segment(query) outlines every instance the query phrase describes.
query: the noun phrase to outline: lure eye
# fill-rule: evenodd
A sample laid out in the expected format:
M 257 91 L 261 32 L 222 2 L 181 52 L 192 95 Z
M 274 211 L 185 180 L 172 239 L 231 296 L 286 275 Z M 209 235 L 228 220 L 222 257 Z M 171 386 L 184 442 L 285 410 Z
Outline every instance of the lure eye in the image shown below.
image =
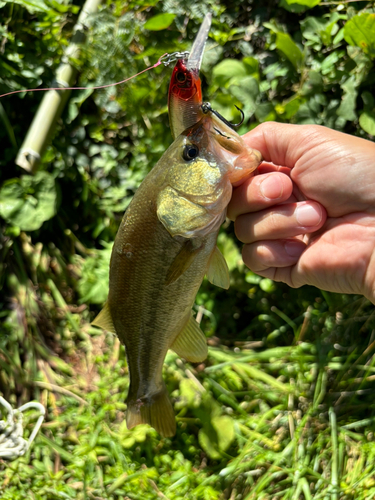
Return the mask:
M 190 161 L 196 158 L 199 154 L 199 150 L 197 146 L 192 144 L 189 144 L 184 147 L 184 148 L 182 156 L 185 161 Z
M 176 73 L 176 78 L 179 83 L 184 83 L 186 80 L 186 74 L 180 71 Z

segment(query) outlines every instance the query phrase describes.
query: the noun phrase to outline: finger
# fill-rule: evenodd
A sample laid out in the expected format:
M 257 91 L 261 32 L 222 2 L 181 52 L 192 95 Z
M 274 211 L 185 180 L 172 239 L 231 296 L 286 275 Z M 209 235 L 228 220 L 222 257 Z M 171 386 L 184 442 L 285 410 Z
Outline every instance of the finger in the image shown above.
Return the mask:
M 298 288 L 306 284 L 307 284 L 302 278 L 297 281 L 293 278 L 294 273 L 295 275 L 295 270 L 299 263 L 293 265 L 284 267 L 271 267 L 264 270 L 255 273 L 265 278 L 268 278 L 274 281 L 278 282 L 282 282 L 286 284 L 292 288 Z
M 289 199 L 293 190 L 293 185 L 291 179 L 285 174 L 275 172 L 262 175 L 257 175 L 249 179 L 240 186 L 234 189 L 231 202 L 228 207 L 227 215 L 229 219 L 234 220 L 240 215 L 246 213 L 260 210 L 285 201 Z
M 326 219 L 326 211 L 319 203 L 311 201 L 302 202 L 279 205 L 258 212 L 241 215 L 235 220 L 235 233 L 238 239 L 244 243 L 252 243 L 256 241 L 267 240 L 274 240 L 286 238 L 291 238 L 300 235 L 316 231 L 322 227 Z
M 274 172 L 279 172 L 291 177 L 291 169 L 287 167 L 278 166 L 268 162 L 262 162 L 260 166 L 256 169 L 255 175 L 264 174 Z M 291 197 L 290 201 L 303 201 L 307 199 L 307 198 L 302 192 L 297 185 L 298 184 L 293 183 L 293 197 Z
M 273 122 L 266 122 L 261 124 L 243 136 L 245 141 L 250 147 L 259 151 L 266 162 L 271 162 L 274 164 L 292 169 L 296 164 L 307 152 L 311 153 L 312 150 L 323 142 L 328 141 L 327 134 L 324 127 L 313 125 L 301 125 L 285 124 Z
M 262 162 L 255 172 L 255 176 L 256 175 L 274 172 L 279 172 L 287 175 L 290 176 L 291 169 L 287 167 L 279 166 L 275 165 L 272 163 L 266 162 Z
M 268 274 L 273 273 L 272 279 L 274 279 L 275 268 L 283 268 L 295 265 L 307 246 L 302 241 L 294 239 L 289 239 L 287 240 L 268 241 L 270 240 L 259 241 L 251 244 L 244 245 L 242 252 L 243 261 L 252 271 L 263 276 L 266 270 Z M 268 275 L 264 277 L 272 277 Z

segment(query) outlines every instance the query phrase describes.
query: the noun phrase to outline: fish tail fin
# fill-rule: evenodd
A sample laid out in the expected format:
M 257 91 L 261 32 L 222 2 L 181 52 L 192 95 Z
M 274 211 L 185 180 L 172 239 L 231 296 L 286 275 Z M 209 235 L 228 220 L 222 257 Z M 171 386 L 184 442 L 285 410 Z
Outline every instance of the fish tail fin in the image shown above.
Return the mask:
M 126 418 L 128 430 L 140 424 L 148 424 L 154 428 L 162 437 L 172 437 L 176 432 L 176 425 L 175 416 L 172 404 L 165 386 L 163 389 L 157 393 L 153 394 L 152 397 L 139 399 L 128 398 L 127 405 L 127 413 Z

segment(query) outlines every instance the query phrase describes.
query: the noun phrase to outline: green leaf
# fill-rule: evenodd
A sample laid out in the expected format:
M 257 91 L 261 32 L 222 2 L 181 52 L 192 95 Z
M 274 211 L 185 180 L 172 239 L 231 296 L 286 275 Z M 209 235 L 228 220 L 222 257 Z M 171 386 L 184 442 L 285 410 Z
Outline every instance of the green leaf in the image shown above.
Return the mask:
M 241 78 L 247 75 L 247 71 L 246 67 L 244 63 L 235 59 L 226 59 L 217 64 L 213 69 L 213 74 L 215 81 L 218 85 L 223 86 L 227 82 L 234 77 L 238 77 Z
M 107 247 L 101 250 L 96 250 L 95 255 L 91 257 L 86 258 L 82 267 L 82 276 L 78 283 L 78 290 L 81 297 L 81 302 L 87 303 L 102 304 L 104 303 L 108 295 L 109 281 L 108 269 L 109 269 L 110 258 L 112 251 L 112 245 L 106 245 Z
M 324 29 L 325 25 L 324 19 L 316 17 L 307 17 L 306 19 L 302 20 L 300 24 L 303 37 L 310 42 L 309 45 L 316 44 L 320 45 L 321 41 L 319 34 L 320 31 Z
M 229 92 L 241 102 L 243 103 L 244 107 L 243 111 L 246 116 L 251 116 L 254 112 L 256 108 L 256 99 L 259 94 L 259 85 L 257 80 L 251 76 L 247 76 L 236 81 L 236 83 L 232 84 L 228 87 Z
M 221 452 L 226 451 L 235 437 L 233 419 L 228 416 L 218 416 L 211 419 L 211 426 L 207 426 L 199 431 L 198 439 L 201 446 L 212 459 L 219 459 L 221 456 Z
M 253 57 L 246 57 L 242 60 L 246 68 L 247 74 L 257 79 L 259 79 L 259 61 Z
M 364 105 L 365 110 L 370 109 L 370 110 L 374 107 L 375 103 L 375 100 L 373 96 L 370 92 L 366 91 L 361 94 L 361 95 Z
M 189 379 L 183 379 L 180 384 L 180 401 L 176 402 L 177 408 L 183 408 L 187 407 L 192 408 L 200 406 L 202 401 L 202 395 L 200 391 L 199 391 L 195 382 Z
M 281 32 L 277 32 L 276 37 L 276 45 L 277 49 L 281 51 L 293 65 L 296 69 L 300 68 L 303 62 L 303 54 L 302 52 L 292 39 L 289 34 Z
M 296 4 L 304 6 L 308 8 L 312 8 L 320 3 L 321 3 L 322 0 L 285 0 L 288 5 Z
M 306 96 L 315 95 L 322 92 L 323 86 L 323 80 L 321 75 L 318 71 L 310 70 L 303 85 L 302 90 L 302 95 Z
M 164 14 L 159 14 L 150 18 L 144 25 L 144 28 L 151 31 L 158 31 L 163 30 L 169 27 L 172 23 L 176 16 L 176 14 L 166 13 Z
M 343 57 L 345 51 L 341 51 L 337 50 L 328 55 L 328 56 L 324 58 L 323 62 L 321 64 L 321 71 L 322 75 L 333 74 L 337 66 L 338 61 Z
M 261 103 L 263 104 L 258 104 L 256 108 L 255 115 L 258 121 L 261 122 L 271 121 L 276 119 L 276 114 L 273 106 L 272 103 Z
M 363 51 L 363 52 L 371 57 L 375 58 L 375 14 L 364 13 L 355 16 L 346 23 L 344 31 L 344 37 L 348 44 L 360 47 Z
M 362 129 L 369 134 L 373 136 L 375 136 L 375 112 L 373 111 L 366 111 L 361 114 L 359 119 L 359 123 Z
M 299 14 L 304 12 L 309 9 L 308 8 L 308 7 L 294 3 L 288 4 L 286 0 L 280 0 L 279 5 L 281 7 L 290 12 L 296 13 Z
M 22 230 L 27 231 L 31 231 L 39 229 L 45 221 L 53 217 L 56 213 L 56 192 L 54 178 L 48 172 L 39 172 L 34 176 L 25 175 L 19 178 L 10 179 L 4 183 L 0 191 L 0 215 L 7 221 L 17 226 Z
M 356 107 L 357 90 L 354 75 L 341 86 L 344 91 L 341 103 L 337 111 L 337 115 L 340 116 L 346 120 L 351 121 L 356 120 L 357 116 L 355 111 Z
M 5 3 L 14 4 L 18 4 L 25 8 L 31 14 L 33 14 L 37 12 L 44 12 L 49 13 L 50 9 L 43 0 L 6 0 Z
M 218 238 L 218 245 L 227 263 L 229 270 L 232 271 L 238 267 L 242 262 L 241 253 L 238 247 L 235 243 L 233 239 L 229 237 L 226 233 L 222 232 Z
M 304 101 L 300 96 L 295 96 L 290 99 L 286 101 L 281 104 L 275 106 L 275 109 L 278 114 L 283 116 L 284 119 L 289 119 L 295 115 L 298 111 L 301 105 Z
M 12 145 L 12 146 L 17 147 L 17 142 L 15 137 L 14 130 L 9 120 L 4 108 L 2 104 L 0 102 L 0 118 L 3 122 L 5 129 L 7 132 L 10 141 Z
M 308 40 L 308 45 L 313 46 L 317 51 L 322 43 L 327 46 L 331 44 L 332 38 L 339 30 L 337 22 L 342 16 L 334 12 L 328 20 L 321 17 L 308 17 L 301 22 L 302 34 L 305 39 Z
M 265 278 L 261 280 L 259 284 L 260 288 L 267 293 L 271 293 L 275 291 L 276 289 L 276 287 L 274 283 L 271 279 Z

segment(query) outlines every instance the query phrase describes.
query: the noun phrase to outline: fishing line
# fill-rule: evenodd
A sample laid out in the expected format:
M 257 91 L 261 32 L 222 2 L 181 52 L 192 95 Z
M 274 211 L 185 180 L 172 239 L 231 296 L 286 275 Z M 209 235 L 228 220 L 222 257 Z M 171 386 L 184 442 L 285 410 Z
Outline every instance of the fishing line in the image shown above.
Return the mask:
M 55 91 L 74 90 L 94 90 L 106 88 L 119 85 L 124 83 L 140 75 L 145 72 L 155 68 L 162 64 L 166 66 L 178 59 L 187 58 L 190 52 L 175 52 L 171 54 L 166 53 L 161 56 L 155 64 L 149 67 L 130 77 L 118 82 L 104 85 L 100 86 L 86 87 L 59 87 L 28 89 L 23 89 L 10 92 L 0 95 L 0 99 L 7 96 L 14 94 L 26 92 L 42 91 L 57 90 Z

